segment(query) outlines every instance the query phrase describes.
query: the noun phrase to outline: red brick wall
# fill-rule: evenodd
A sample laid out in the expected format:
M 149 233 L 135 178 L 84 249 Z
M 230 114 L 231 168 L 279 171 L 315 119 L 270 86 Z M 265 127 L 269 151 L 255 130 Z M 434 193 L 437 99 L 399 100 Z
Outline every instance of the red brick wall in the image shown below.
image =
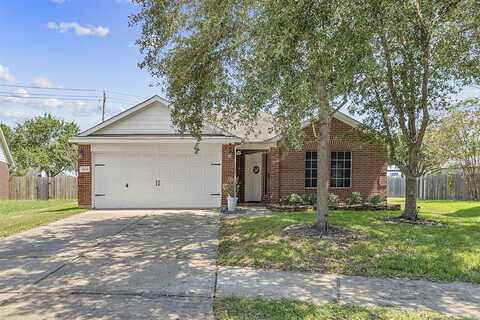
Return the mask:
M 9 198 L 9 175 L 8 166 L 5 162 L 0 162 L 0 199 L 4 200 Z
M 78 175 L 78 203 L 80 207 L 88 208 L 92 208 L 92 178 L 91 174 L 93 169 L 92 167 L 91 154 L 91 145 L 79 145 L 78 148 L 79 153 L 79 157 L 78 166 L 90 166 L 90 172 L 86 173 L 81 173 L 77 169 Z
M 233 178 L 235 176 L 234 173 L 234 161 L 235 163 L 234 145 L 232 144 L 226 144 L 222 146 L 222 188 L 223 184 L 227 182 L 229 178 Z M 222 198 L 221 202 L 223 206 L 227 204 L 227 195 L 223 194 L 223 188 L 222 189 Z
M 338 195 L 344 201 L 353 191 L 360 192 L 364 199 L 368 199 L 373 193 L 380 193 L 386 196 L 386 189 L 387 155 L 385 149 L 381 146 L 366 142 L 361 139 L 355 129 L 339 120 L 333 119 L 331 127 L 330 151 L 351 151 L 352 155 L 352 188 L 330 188 L 329 191 Z M 308 127 L 305 131 L 305 139 L 303 151 L 280 151 L 278 155 L 279 161 L 279 174 L 278 178 L 271 172 L 272 187 L 271 194 L 271 201 L 276 202 L 280 198 L 287 196 L 292 193 L 304 194 L 305 193 L 316 193 L 316 188 L 304 188 L 305 166 L 305 151 L 316 151 L 317 147 L 312 127 Z M 274 178 L 279 180 L 279 190 L 275 190 L 275 185 Z

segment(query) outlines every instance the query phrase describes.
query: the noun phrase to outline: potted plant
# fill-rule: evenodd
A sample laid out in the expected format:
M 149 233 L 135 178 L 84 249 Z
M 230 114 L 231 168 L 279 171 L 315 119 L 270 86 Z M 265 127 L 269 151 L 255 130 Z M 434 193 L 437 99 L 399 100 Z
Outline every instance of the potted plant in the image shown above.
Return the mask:
M 235 184 L 235 180 L 233 178 L 229 178 L 226 183 L 223 184 L 223 194 L 227 194 L 227 210 L 228 212 L 232 212 L 236 210 L 237 202 L 238 198 L 236 196 Z

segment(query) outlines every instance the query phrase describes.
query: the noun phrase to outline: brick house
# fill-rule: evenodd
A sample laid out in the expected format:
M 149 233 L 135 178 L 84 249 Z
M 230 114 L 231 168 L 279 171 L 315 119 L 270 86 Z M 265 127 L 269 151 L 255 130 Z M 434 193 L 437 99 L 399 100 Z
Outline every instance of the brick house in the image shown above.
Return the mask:
M 9 167 L 13 166 L 14 164 L 13 158 L 10 151 L 4 135 L 2 130 L 0 127 L 0 200 L 8 199 L 9 195 Z
M 311 123 L 304 123 L 305 136 L 303 148 L 299 150 L 284 150 L 281 146 L 282 137 L 271 132 L 268 117 L 259 120 L 257 128 L 248 135 L 240 129 L 233 132 L 222 130 L 214 126 L 205 126 L 199 152 L 194 154 L 195 139 L 188 135 L 178 135 L 171 122 L 169 103 L 157 95 L 108 120 L 83 132 L 71 141 L 79 145 L 78 188 L 79 205 L 92 208 L 187 208 L 218 207 L 225 203 L 226 195 L 222 195 L 222 184 L 232 179 L 240 180 L 238 194 L 240 203 L 274 203 L 292 193 L 314 193 L 316 189 L 316 145 Z M 344 200 L 353 191 L 361 192 L 363 199 L 377 193 L 386 194 L 387 155 L 384 147 L 366 142 L 359 137 L 358 122 L 344 114 L 336 112 L 331 127 L 330 151 L 331 155 L 330 190 Z

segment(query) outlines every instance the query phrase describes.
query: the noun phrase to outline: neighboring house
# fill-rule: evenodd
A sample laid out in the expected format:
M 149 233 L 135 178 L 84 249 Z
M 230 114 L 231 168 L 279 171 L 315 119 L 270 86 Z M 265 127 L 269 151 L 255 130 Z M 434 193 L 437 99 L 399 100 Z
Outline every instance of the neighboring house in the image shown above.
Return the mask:
M 241 181 L 239 193 L 240 202 L 264 203 L 275 202 L 292 193 L 313 193 L 316 189 L 316 147 L 312 127 L 309 123 L 305 123 L 305 141 L 303 150 L 287 151 L 279 147 L 281 136 L 270 133 L 271 122 L 265 117 L 259 121 L 259 126 L 254 133 L 247 136 L 239 130 L 235 132 L 227 132 L 212 125 L 204 128 L 199 154 L 194 153 L 195 138 L 188 135 L 179 135 L 172 126 L 168 101 L 155 96 L 83 132 L 71 140 L 79 146 L 78 199 L 80 206 L 96 208 L 187 208 L 218 207 L 225 203 L 225 195 L 221 194 L 222 184 L 236 176 Z M 331 162 L 330 191 L 344 199 L 354 191 L 359 191 L 365 199 L 375 193 L 386 194 L 387 157 L 383 147 L 363 142 L 357 134 L 358 122 L 341 113 L 337 113 L 332 123 L 330 144 Z
M 8 199 L 9 195 L 9 167 L 14 166 L 13 158 L 10 151 L 4 135 L 2 130 L 0 127 L 0 199 Z

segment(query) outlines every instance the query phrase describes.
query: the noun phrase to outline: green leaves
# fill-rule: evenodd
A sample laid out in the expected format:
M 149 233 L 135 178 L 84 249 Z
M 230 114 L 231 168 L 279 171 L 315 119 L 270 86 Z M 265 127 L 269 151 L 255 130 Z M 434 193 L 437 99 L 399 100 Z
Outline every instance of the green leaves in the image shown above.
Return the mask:
M 73 122 L 67 122 L 57 119 L 48 114 L 36 117 L 17 126 L 12 133 L 10 140 L 13 155 L 17 166 L 20 171 L 32 168 L 37 168 L 45 172 L 49 176 L 54 176 L 66 170 L 74 170 L 76 161 L 76 147 L 67 141 L 79 132 L 78 126 Z
M 159 80 L 166 80 L 169 98 L 173 101 L 173 121 L 181 131 L 190 133 L 200 139 L 201 128 L 211 120 L 228 130 L 239 126 L 254 128 L 259 112 L 271 113 L 277 131 L 283 133 L 287 141 L 294 145 L 300 144 L 302 134 L 301 125 L 305 120 L 317 117 L 320 103 L 316 90 L 318 75 L 325 80 L 328 101 L 348 95 L 352 88 L 359 64 L 367 49 L 361 16 L 356 14 L 359 9 L 355 1 L 270 1 L 236 0 L 158 1 L 136 0 L 142 9 L 130 22 L 142 25 L 142 36 L 137 42 L 145 57 L 140 66 L 146 68 Z
M 480 80 L 480 44 L 478 36 L 480 26 L 477 12 L 480 8 L 480 2 L 471 0 L 451 1 L 401 1 L 368 1 L 365 17 L 370 25 L 371 47 L 372 53 L 362 66 L 362 71 L 359 75 L 358 88 L 353 95 L 357 105 L 351 111 L 363 114 L 367 123 L 381 134 L 390 147 L 391 161 L 402 169 L 405 174 L 416 176 L 424 173 L 422 169 L 428 166 L 429 159 L 428 152 L 423 146 L 424 135 L 434 115 L 451 105 L 450 96 L 467 85 Z M 414 158 L 426 162 L 422 164 L 415 163 Z

